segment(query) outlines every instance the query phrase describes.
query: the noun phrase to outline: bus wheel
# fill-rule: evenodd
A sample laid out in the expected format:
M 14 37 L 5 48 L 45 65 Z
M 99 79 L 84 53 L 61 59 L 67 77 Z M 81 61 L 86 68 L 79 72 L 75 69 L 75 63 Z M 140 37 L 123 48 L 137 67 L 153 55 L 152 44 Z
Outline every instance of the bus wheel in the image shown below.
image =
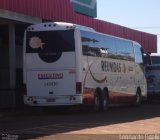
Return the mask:
M 108 101 L 107 94 L 104 90 L 102 93 L 100 89 L 98 89 L 95 94 L 94 101 L 94 111 L 98 112 L 105 111 L 108 109 Z
M 93 110 L 97 112 L 100 111 L 100 95 L 96 92 L 94 97 L 94 101 Z
M 135 102 L 135 105 L 140 105 L 141 103 L 141 93 L 140 89 L 137 89 Z
M 102 96 L 101 95 L 100 106 L 100 111 L 106 111 L 108 109 L 109 101 L 107 94 L 107 91 L 104 90 Z

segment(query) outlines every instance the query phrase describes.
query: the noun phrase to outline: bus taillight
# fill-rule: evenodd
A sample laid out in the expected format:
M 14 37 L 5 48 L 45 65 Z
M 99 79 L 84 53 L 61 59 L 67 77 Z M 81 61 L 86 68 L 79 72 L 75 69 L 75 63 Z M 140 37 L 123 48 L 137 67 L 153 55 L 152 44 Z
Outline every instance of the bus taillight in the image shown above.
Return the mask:
M 82 83 L 80 82 L 76 82 L 76 94 L 81 94 L 82 92 Z

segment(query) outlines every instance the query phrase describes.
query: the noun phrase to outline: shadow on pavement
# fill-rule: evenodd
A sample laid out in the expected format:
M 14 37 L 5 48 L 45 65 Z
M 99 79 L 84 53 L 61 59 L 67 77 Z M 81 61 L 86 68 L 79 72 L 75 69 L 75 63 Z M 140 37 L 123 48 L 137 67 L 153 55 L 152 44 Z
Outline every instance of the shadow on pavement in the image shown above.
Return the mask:
M 46 136 L 55 135 L 81 130 L 88 128 L 93 128 L 101 126 L 105 126 L 107 125 L 123 123 L 149 119 L 157 117 L 160 117 L 160 101 L 154 101 L 147 103 L 143 103 L 142 105 L 137 107 L 133 106 L 126 105 L 116 106 L 111 106 L 108 111 L 104 112 L 94 112 L 87 109 L 76 109 L 65 109 L 67 108 L 60 109 L 56 109 L 50 108 L 46 110 L 47 109 L 39 108 L 27 108 L 23 110 L 16 110 L 5 116 L 0 117 L 0 134 L 5 134 L 16 135 L 21 139 L 35 139 L 39 137 Z

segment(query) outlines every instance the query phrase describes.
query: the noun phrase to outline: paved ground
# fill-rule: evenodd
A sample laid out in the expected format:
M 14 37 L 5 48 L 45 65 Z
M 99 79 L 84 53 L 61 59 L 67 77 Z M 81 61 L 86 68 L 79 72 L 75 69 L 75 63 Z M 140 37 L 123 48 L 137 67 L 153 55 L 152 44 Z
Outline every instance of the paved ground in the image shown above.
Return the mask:
M 160 140 L 160 102 L 156 101 L 148 104 L 144 104 L 139 107 L 127 106 L 116 106 L 112 107 L 106 112 L 97 113 L 86 110 L 72 110 L 68 111 L 64 110 L 54 112 L 53 110 L 45 111 L 41 109 L 36 109 L 18 110 L 12 111 L 7 113 L 1 112 L 0 119 L 0 131 L 1 137 L 5 140 L 4 138 L 27 139 L 35 139 L 54 140 L 52 139 L 59 140 L 75 140 L 73 139 L 79 140 L 83 139 L 84 140 L 92 140 L 99 139 L 97 140 L 105 139 L 103 140 L 110 139 L 145 139 Z

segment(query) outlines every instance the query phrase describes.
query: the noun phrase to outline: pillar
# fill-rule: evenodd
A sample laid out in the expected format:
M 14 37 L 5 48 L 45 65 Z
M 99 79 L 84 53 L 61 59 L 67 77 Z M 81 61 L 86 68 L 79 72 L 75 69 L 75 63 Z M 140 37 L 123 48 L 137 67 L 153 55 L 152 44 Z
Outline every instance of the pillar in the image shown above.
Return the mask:
M 15 25 L 12 23 L 10 23 L 9 26 L 9 67 L 10 83 L 10 88 L 13 89 L 16 87 L 16 50 L 14 49 L 16 49 L 15 45 L 16 47 L 15 42 Z

